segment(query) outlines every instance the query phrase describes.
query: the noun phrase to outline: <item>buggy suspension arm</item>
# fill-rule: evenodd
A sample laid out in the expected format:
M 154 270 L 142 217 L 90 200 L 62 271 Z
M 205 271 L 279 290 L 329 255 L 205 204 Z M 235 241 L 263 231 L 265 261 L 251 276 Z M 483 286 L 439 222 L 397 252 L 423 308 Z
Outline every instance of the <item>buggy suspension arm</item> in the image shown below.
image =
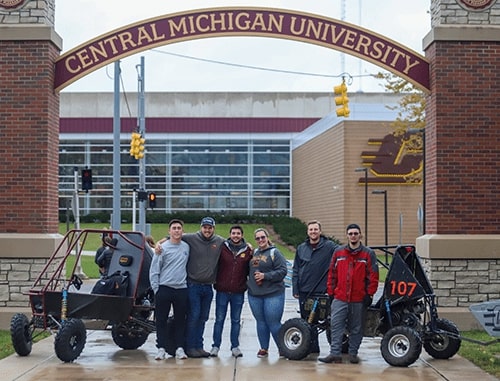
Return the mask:
M 448 333 L 447 334 L 447 335 L 453 338 L 456 338 L 465 341 L 477 344 L 484 346 L 488 346 L 493 344 L 500 343 L 500 338 L 497 338 L 490 341 L 482 341 L 469 338 L 460 335 L 456 335 Z
M 154 332 L 156 329 L 155 323 L 149 320 L 144 320 L 138 319 L 132 316 L 128 319 L 131 321 L 143 327 L 149 331 L 147 332 Z

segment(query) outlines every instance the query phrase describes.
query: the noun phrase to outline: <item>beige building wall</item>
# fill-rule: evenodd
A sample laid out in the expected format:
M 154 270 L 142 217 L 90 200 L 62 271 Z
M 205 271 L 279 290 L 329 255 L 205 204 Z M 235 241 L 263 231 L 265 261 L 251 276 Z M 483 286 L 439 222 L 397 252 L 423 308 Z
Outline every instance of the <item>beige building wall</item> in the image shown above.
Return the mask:
M 316 218 L 321 221 L 324 235 L 336 237 L 345 243 L 345 228 L 348 223 L 356 222 L 365 230 L 365 188 L 363 184 L 358 184 L 358 178 L 364 178 L 364 172 L 355 172 L 356 168 L 362 167 L 362 151 L 376 151 L 377 147 L 368 144 L 369 139 L 381 139 L 392 131 L 389 122 L 365 121 L 351 121 L 347 119 L 335 125 L 296 148 L 292 152 L 292 204 L 293 216 L 305 222 Z M 384 245 L 385 235 L 384 212 L 384 194 L 371 194 L 372 190 L 387 190 L 388 231 L 388 244 L 393 245 L 401 243 L 414 244 L 420 234 L 417 216 L 418 207 L 423 201 L 423 186 L 411 184 L 405 185 L 386 185 L 368 184 L 368 242 L 370 246 Z

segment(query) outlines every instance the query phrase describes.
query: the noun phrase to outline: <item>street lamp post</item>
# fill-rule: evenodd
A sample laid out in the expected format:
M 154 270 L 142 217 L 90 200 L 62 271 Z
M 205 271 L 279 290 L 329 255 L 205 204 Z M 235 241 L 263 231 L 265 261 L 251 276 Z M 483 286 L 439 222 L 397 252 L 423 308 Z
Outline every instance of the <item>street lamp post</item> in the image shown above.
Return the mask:
M 383 194 L 384 196 L 384 225 L 385 233 L 384 238 L 385 236 L 384 242 L 385 246 L 388 246 L 388 219 L 387 200 L 387 190 L 374 190 L 373 189 L 372 194 Z
M 367 247 L 368 245 L 368 168 L 364 167 L 360 168 L 356 168 L 354 172 L 364 172 L 364 180 L 365 194 L 365 224 L 364 228 L 365 232 L 364 237 L 365 238 L 364 242 Z
M 426 154 L 426 147 L 425 128 L 409 128 L 406 132 L 413 134 L 422 134 L 422 156 L 423 154 L 422 163 L 422 174 L 423 192 L 422 196 L 423 202 L 422 201 L 423 206 L 422 221 L 422 234 L 425 234 L 426 228 L 426 216 L 425 218 L 426 212 L 426 162 L 425 158 Z

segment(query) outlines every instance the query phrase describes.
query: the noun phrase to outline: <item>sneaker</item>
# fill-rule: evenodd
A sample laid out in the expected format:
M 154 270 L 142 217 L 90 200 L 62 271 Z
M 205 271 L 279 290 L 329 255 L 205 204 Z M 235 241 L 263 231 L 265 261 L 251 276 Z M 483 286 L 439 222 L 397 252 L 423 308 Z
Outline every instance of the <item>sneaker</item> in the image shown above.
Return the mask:
M 240 357 L 244 356 L 243 355 L 240 349 L 238 348 L 240 347 L 235 347 L 231 349 L 232 355 L 232 356 L 236 358 Z
M 262 358 L 264 358 L 268 356 L 268 350 L 262 349 L 260 349 L 257 354 L 257 357 Z
M 210 353 L 210 357 L 218 357 L 219 348 L 215 346 L 214 345 L 211 349 Z
M 164 360 L 166 355 L 166 352 L 164 348 L 159 348 L 156 357 L 155 355 L 155 360 Z
M 188 358 L 182 347 L 178 347 L 175 353 L 175 355 L 176 359 L 186 359 Z
M 349 357 L 349 362 L 353 364 L 358 364 L 360 360 L 358 356 L 354 354 L 350 354 Z
M 318 358 L 319 361 L 325 363 L 341 363 L 342 361 L 342 356 L 330 354 L 325 357 Z

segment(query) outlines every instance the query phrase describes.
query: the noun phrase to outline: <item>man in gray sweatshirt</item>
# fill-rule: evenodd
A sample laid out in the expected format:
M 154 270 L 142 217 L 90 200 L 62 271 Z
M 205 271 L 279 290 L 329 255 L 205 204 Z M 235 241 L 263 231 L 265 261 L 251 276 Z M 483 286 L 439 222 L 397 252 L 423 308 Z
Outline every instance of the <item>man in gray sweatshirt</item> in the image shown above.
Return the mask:
M 153 257 L 149 272 L 151 286 L 155 294 L 155 313 L 158 353 L 154 359 L 161 360 L 166 357 L 167 340 L 174 340 L 176 350 L 175 355 L 177 359 L 184 359 L 187 357 L 184 350 L 187 305 L 187 278 L 186 267 L 189 257 L 190 252 L 189 245 L 181 240 L 183 232 L 183 221 L 176 219 L 172 219 L 169 224 L 169 239 L 164 241 L 159 247 L 157 252 Z M 167 323 L 171 307 L 173 307 L 174 313 L 174 327 L 175 337 L 168 338 Z

